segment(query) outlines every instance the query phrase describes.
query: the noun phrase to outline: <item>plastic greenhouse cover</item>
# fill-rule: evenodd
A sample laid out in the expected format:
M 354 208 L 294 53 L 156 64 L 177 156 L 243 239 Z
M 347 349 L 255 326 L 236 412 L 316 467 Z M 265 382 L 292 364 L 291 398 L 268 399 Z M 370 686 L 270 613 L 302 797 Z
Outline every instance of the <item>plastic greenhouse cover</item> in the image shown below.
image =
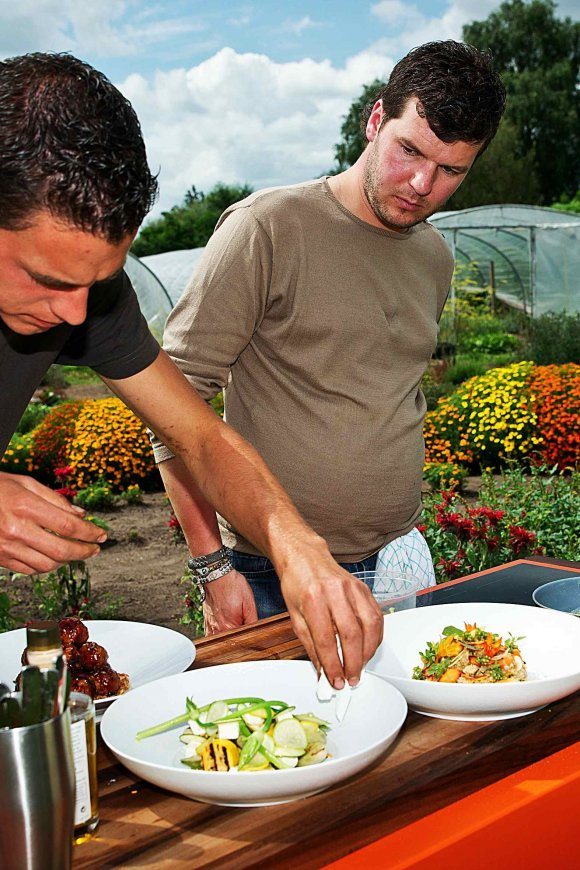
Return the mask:
M 477 264 L 477 273 L 483 285 L 490 282 L 490 260 L 494 265 L 496 295 L 509 304 L 532 313 L 537 316 L 548 311 L 563 311 L 574 312 L 580 310 L 580 216 L 552 209 L 522 205 L 494 205 L 437 214 L 429 220 L 443 233 L 458 262 Z
M 177 302 L 195 271 L 198 265 L 205 248 L 200 247 L 191 249 L 172 251 L 143 257 L 142 261 L 148 268 L 152 270 L 162 283 L 171 299 L 173 304 Z
M 140 307 L 146 319 L 150 329 L 159 342 L 161 341 L 165 322 L 172 308 L 172 302 L 164 287 L 155 274 L 135 256 L 130 253 L 125 264 L 125 271 L 129 277 L 137 295 Z

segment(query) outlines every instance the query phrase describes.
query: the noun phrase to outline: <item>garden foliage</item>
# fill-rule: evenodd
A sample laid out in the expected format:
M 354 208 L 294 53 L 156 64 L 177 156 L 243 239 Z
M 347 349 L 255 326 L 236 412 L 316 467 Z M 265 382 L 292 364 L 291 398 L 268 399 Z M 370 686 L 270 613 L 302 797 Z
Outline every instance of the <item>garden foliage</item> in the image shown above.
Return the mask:
M 54 468 L 67 466 L 69 446 L 74 433 L 76 422 L 84 403 L 78 401 L 73 401 L 57 405 L 45 416 L 40 424 L 31 432 L 30 457 L 28 468 L 41 482 L 52 484 L 53 480 Z
M 550 463 L 562 468 L 576 465 L 580 456 L 580 366 L 539 366 L 525 361 L 489 371 L 464 383 L 452 394 L 441 399 L 435 409 L 427 413 L 425 424 L 426 463 L 454 463 L 474 467 L 478 466 L 499 468 L 509 460 Z
M 574 363 L 580 364 L 580 313 L 572 314 L 550 312 L 531 320 L 529 324 L 529 334 L 527 354 L 528 358 L 539 364 Z
M 68 450 L 68 461 L 74 468 L 77 487 L 81 489 L 104 478 L 114 490 L 121 490 L 137 482 L 144 483 L 150 479 L 156 468 L 145 424 L 116 397 L 85 401 L 78 415 Z
M 544 466 L 533 468 L 528 476 L 513 462 L 497 481 L 490 473 L 485 473 L 477 504 L 469 505 L 453 490 L 426 495 L 420 531 L 425 535 L 434 560 L 437 580 L 442 582 L 521 558 L 544 555 L 573 560 L 580 559 L 580 543 L 577 536 L 577 518 L 580 513 L 580 472 L 574 472 L 568 476 Z

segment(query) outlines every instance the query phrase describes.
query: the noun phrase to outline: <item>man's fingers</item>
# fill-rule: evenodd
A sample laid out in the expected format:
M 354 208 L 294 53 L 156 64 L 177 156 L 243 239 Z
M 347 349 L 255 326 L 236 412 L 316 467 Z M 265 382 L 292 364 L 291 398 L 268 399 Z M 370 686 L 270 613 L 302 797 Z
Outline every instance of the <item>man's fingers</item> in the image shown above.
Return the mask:
M 250 594 L 250 596 L 246 596 L 243 602 L 243 624 L 250 624 L 258 621 L 258 615 L 255 600 L 253 594 Z
M 0 556 L 2 562 L 1 567 L 5 568 L 13 572 L 25 575 L 29 575 L 37 573 L 34 567 L 19 560 L 10 558 L 4 559 Z
M 349 587 L 348 593 L 352 607 L 356 612 L 363 631 L 362 637 L 363 645 L 362 650 L 363 668 L 374 654 L 383 637 L 384 622 L 382 613 L 379 606 L 376 602 L 367 586 L 362 582 L 358 580 Z
M 33 570 L 28 573 L 45 573 L 53 570 L 70 561 L 83 561 L 96 555 L 99 551 L 98 547 L 73 541 L 69 541 L 50 534 L 43 530 L 39 530 L 31 539 L 26 533 L 20 541 L 4 541 L 0 549 L 0 564 L 5 567 L 10 567 L 7 562 L 16 560 L 26 564 Z
M 297 613 L 294 618 L 291 617 L 294 630 L 298 638 L 303 645 L 319 676 L 321 673 L 321 666 L 318 658 L 313 640 L 305 620 Z
M 333 616 L 342 651 L 344 675 L 350 686 L 358 683 L 364 662 L 363 651 L 363 641 L 364 633 L 356 610 L 351 605 L 347 597 L 334 607 Z
M 19 538 L 5 539 L 4 550 L 10 550 L 10 554 L 34 566 L 36 572 L 43 572 L 50 571 L 62 564 L 76 560 L 85 560 L 98 554 L 99 548 L 96 544 L 79 541 L 57 536 L 29 522 L 21 524 Z
M 35 505 L 33 516 L 40 526 L 68 539 L 93 544 L 105 541 L 107 536 L 103 529 L 73 513 L 51 504 L 42 517 L 40 513 L 41 505 Z
M 310 601 L 303 608 L 302 616 L 307 624 L 311 639 L 314 646 L 315 654 L 329 681 L 335 688 L 340 689 L 344 684 L 344 670 L 338 652 L 335 626 L 327 603 L 323 597 L 319 597 L 316 601 Z

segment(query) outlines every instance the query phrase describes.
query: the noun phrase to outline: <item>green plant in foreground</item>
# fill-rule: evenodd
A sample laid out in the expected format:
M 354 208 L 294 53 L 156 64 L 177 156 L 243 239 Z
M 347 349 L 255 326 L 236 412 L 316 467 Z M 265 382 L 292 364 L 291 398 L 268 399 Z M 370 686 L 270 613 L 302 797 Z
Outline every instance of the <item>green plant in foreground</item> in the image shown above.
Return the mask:
M 569 474 L 559 473 L 556 468 L 538 467 L 527 474 L 515 463 L 511 463 L 499 479 L 485 471 L 483 475 L 483 483 L 476 504 L 468 504 L 452 490 L 429 494 L 424 497 L 424 511 L 420 529 L 427 539 L 434 561 L 439 582 L 501 564 L 517 558 L 526 558 L 538 554 L 574 561 L 580 559 L 580 542 L 577 531 L 580 508 L 580 473 L 576 471 Z
M 432 490 L 451 489 L 461 490 L 468 475 L 468 469 L 454 463 L 426 463 L 424 467 L 423 474 L 424 478 L 430 485 Z
M 125 490 L 120 493 L 120 497 L 125 503 L 133 505 L 142 504 L 143 500 L 143 492 L 138 484 L 134 484 L 128 486 Z
M 12 630 L 16 626 L 16 621 L 11 612 L 14 603 L 10 597 L 9 593 L 4 590 L 0 590 L 0 633 Z
M 102 510 L 111 507 L 115 504 L 115 497 L 110 486 L 104 478 L 100 478 L 94 483 L 90 484 L 77 492 L 74 498 L 74 503 L 82 507 L 87 510 Z
M 555 466 L 551 468 L 544 466 L 532 467 L 528 474 L 515 463 L 510 463 L 498 479 L 485 472 L 483 476 L 483 483 L 479 496 L 480 502 L 491 507 L 498 507 L 505 511 L 508 517 L 515 518 L 522 511 L 527 526 L 536 532 L 539 545 L 543 547 L 547 556 L 573 561 L 580 560 L 580 537 L 578 533 L 578 519 L 580 515 L 580 470 L 561 472 Z
M 33 604 L 44 619 L 58 619 L 67 615 L 75 615 L 85 619 L 99 619 L 114 618 L 118 613 L 122 604 L 122 599 L 104 596 L 97 602 L 93 596 L 89 571 L 86 563 L 79 561 L 62 566 L 47 574 L 31 576 Z
M 180 624 L 187 626 L 194 625 L 194 632 L 196 637 L 203 636 L 204 632 L 204 622 L 202 602 L 199 590 L 193 579 L 192 573 L 188 570 L 181 578 L 180 583 L 186 585 L 186 592 L 183 599 L 185 606 L 185 613 L 180 619 Z

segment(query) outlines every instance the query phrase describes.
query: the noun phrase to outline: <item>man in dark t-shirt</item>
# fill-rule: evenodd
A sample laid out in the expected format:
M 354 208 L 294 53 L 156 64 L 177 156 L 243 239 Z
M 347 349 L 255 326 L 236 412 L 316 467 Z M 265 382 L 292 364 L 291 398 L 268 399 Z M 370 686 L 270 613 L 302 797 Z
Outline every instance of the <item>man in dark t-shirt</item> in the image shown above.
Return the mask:
M 354 683 L 382 637 L 382 617 L 368 589 L 335 564 L 324 541 L 307 526 L 257 453 L 208 407 L 149 333 L 123 265 L 139 225 L 153 202 L 157 185 L 149 170 L 139 122 L 129 103 L 101 73 L 69 55 L 35 54 L 0 61 L 0 456 L 33 392 L 52 362 L 91 365 L 116 394 L 162 439 L 211 505 L 274 562 L 294 627 L 315 665 L 322 666 L 331 682 L 340 689 L 346 679 Z M 0 473 L 0 567 L 28 574 L 51 570 L 62 563 L 95 555 L 106 536 L 63 497 L 29 477 Z M 211 580 L 228 568 L 228 553 L 207 554 Z M 336 633 L 342 641 L 344 667 L 337 652 Z

